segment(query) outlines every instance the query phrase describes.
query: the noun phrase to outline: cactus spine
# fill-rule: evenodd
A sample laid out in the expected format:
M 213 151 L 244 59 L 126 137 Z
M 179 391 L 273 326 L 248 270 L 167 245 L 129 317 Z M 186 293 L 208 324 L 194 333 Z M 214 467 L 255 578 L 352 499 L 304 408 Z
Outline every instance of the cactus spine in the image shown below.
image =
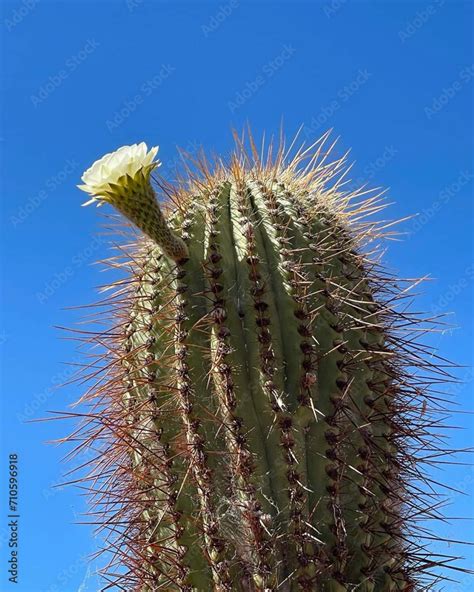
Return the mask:
M 366 247 L 383 232 L 364 218 L 380 209 L 380 196 L 366 191 L 343 191 L 343 159 L 327 163 L 326 135 L 309 151 L 300 151 L 287 163 L 283 146 L 265 162 L 247 155 L 240 144 L 229 166 L 200 164 L 201 172 L 175 188 L 167 187 L 172 207 L 164 217 L 152 193 L 147 169 L 112 187 L 107 199 L 144 231 L 126 255 L 110 259 L 110 265 L 129 269 L 127 278 L 115 284 L 115 292 L 104 305 L 113 319 L 113 328 L 98 333 L 96 342 L 107 345 L 108 363 L 102 370 L 104 377 L 84 398 L 92 407 L 84 431 L 86 441 L 105 442 L 103 453 L 93 462 L 91 496 L 110 533 L 110 544 L 121 571 L 108 576 L 118 589 L 151 592 L 159 590 L 205 591 L 406 592 L 424 589 L 427 566 L 422 545 L 417 547 L 411 537 L 412 517 L 430 511 L 421 491 L 413 499 L 413 480 L 420 478 L 412 442 L 432 448 L 428 426 L 434 417 L 418 413 L 430 387 L 425 379 L 413 379 L 413 367 L 431 370 L 406 330 L 418 321 L 396 309 L 397 300 L 405 297 Z

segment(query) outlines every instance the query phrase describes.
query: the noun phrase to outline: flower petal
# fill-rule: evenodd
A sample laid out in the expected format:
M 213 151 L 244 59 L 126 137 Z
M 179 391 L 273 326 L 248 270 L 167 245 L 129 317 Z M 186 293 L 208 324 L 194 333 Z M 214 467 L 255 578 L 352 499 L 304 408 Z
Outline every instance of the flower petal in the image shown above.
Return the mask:
M 83 174 L 81 178 L 84 184 L 78 186 L 81 190 L 98 197 L 107 185 L 115 183 L 123 176 L 128 174 L 133 177 L 142 169 L 149 166 L 153 163 L 158 151 L 158 146 L 149 149 L 144 141 L 138 144 L 126 145 L 121 147 L 114 152 L 108 153 L 103 156 L 92 164 Z M 155 166 L 162 164 L 157 160 Z

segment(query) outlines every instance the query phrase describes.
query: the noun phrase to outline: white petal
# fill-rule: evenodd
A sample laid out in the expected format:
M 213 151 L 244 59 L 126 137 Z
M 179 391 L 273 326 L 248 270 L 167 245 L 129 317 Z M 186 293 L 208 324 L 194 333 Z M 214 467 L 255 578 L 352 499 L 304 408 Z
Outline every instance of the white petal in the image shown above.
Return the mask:
M 110 183 L 116 183 L 120 177 L 126 174 L 133 176 L 143 167 L 150 165 L 154 160 L 158 151 L 158 147 L 152 147 L 149 151 L 145 142 L 137 144 L 123 146 L 114 152 L 106 154 L 91 165 L 84 173 L 81 178 L 84 184 L 78 187 L 82 190 L 93 195 L 99 195 L 106 185 Z
M 97 200 L 95 198 L 91 198 L 91 199 L 81 204 L 81 206 L 87 206 L 96 202 Z

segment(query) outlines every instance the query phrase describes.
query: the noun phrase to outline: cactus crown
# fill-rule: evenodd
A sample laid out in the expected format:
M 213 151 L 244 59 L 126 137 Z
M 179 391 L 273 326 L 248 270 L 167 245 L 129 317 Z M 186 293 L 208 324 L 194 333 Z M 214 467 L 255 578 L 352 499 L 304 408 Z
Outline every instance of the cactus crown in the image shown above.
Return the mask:
M 105 349 L 85 373 L 95 382 L 81 401 L 90 406 L 82 429 L 83 445 L 101 449 L 85 479 L 95 512 L 105 530 L 113 559 L 105 573 L 111 587 L 123 590 L 245 591 L 298 590 L 386 592 L 429 588 L 431 570 L 440 562 L 425 549 L 420 518 L 439 516 L 420 457 L 431 459 L 430 450 L 440 451 L 432 429 L 439 424 L 440 402 L 428 407 L 431 383 L 444 376 L 416 339 L 421 320 L 398 306 L 405 301 L 407 288 L 382 269 L 375 246 L 379 238 L 392 234 L 389 223 L 375 223 L 370 217 L 384 206 L 381 192 L 345 189 L 346 157 L 330 161 L 329 133 L 307 149 L 287 150 L 283 141 L 261 158 L 250 136 L 248 152 L 240 139 L 229 164 L 219 160 L 211 166 L 203 157 L 189 166 L 187 178 L 172 186 L 159 182 L 169 199 L 164 216 L 151 194 L 147 175 L 126 181 L 119 201 L 109 200 L 145 232 L 108 261 L 111 267 L 126 269 L 126 277 L 106 288 L 114 293 L 98 304 L 102 321 L 109 317 L 108 327 L 95 333 L 94 343 Z M 187 247 L 175 256 L 167 247 L 169 236 Z M 166 227 L 167 236 L 150 230 Z

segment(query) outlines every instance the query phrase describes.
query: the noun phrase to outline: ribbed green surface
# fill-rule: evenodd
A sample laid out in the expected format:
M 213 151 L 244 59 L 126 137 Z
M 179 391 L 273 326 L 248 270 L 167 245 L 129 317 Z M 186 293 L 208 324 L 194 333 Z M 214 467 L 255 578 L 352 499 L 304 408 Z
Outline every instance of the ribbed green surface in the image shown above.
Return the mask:
M 150 505 L 140 518 L 139 529 L 149 543 L 142 551 L 151 568 L 147 590 L 290 590 L 342 592 L 355 589 L 372 592 L 409 589 L 403 575 L 400 543 L 386 532 L 397 522 L 396 502 L 389 496 L 397 481 L 394 445 L 389 442 L 389 359 L 377 350 L 384 348 L 383 319 L 372 299 L 370 283 L 345 229 L 329 214 L 278 182 L 224 182 L 216 188 L 195 194 L 186 215 L 176 215 L 172 222 L 175 233 L 183 237 L 190 256 L 177 264 L 161 254 L 158 247 L 151 253 L 131 311 L 127 366 L 130 377 L 127 399 L 132 418 L 141 417 L 146 429 L 133 431 L 143 453 L 133 452 L 130 456 L 137 476 L 146 471 Z M 153 543 L 165 547 L 150 556 Z M 391 564 L 391 575 L 384 569 Z

